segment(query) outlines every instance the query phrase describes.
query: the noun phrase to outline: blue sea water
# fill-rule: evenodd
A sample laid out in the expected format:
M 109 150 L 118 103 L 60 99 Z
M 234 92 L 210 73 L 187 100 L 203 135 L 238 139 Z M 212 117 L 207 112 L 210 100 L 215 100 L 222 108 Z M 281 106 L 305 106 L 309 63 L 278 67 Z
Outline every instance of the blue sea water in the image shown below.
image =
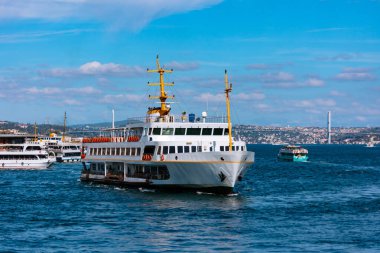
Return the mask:
M 319 145 L 306 146 L 310 154 L 310 163 L 276 162 L 276 156 L 280 146 L 262 145 L 250 145 L 248 149 L 256 151 L 256 163 L 236 189 L 239 194 L 232 196 L 223 196 L 187 193 L 166 193 L 120 189 L 115 187 L 84 184 L 79 181 L 81 164 L 57 164 L 46 170 L 23 171 L 11 170 L 0 171 L 0 252 L 262 252 L 380 252 L 380 147 L 367 148 L 363 146 Z

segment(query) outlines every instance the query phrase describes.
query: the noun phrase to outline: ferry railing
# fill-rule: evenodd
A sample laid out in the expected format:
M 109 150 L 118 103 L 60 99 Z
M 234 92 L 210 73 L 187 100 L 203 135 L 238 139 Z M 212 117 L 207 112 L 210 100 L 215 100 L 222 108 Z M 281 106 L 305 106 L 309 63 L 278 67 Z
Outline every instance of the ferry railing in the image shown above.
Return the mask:
M 181 115 L 169 115 L 167 116 L 162 116 L 164 117 L 156 116 L 135 117 L 129 118 L 127 120 L 127 124 L 146 123 L 160 122 L 163 123 L 181 123 L 179 122 L 186 123 L 227 123 L 227 118 L 223 116 L 219 116 L 197 117 L 190 117 Z

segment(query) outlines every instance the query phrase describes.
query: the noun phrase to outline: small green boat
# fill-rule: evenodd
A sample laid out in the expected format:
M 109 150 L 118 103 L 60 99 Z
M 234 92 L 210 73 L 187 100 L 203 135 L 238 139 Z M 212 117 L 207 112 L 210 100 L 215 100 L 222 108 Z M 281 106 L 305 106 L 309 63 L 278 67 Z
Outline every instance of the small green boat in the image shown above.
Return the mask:
M 281 148 L 278 155 L 278 160 L 284 161 L 297 162 L 306 162 L 308 159 L 308 150 L 299 146 L 292 145 L 288 145 Z

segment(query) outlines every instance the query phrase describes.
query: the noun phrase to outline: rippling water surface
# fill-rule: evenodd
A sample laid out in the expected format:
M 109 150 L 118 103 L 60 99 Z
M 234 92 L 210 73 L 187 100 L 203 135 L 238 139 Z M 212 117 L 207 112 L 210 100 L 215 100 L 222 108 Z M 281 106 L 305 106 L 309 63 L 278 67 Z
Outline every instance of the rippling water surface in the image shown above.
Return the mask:
M 234 196 L 201 195 L 188 193 L 173 194 L 154 192 L 143 192 L 81 183 L 79 179 L 81 164 L 58 164 L 45 171 L 0 171 L 0 251 L 49 252 L 78 252 L 82 251 L 101 252 L 151 252 L 170 251 L 197 252 L 201 251 L 242 252 L 262 251 L 293 252 L 315 251 L 380 252 L 380 147 L 368 148 L 361 146 L 309 146 L 310 163 L 288 163 L 275 161 L 280 146 L 252 145 L 248 149 L 256 151 L 256 163 L 236 189 L 238 194 Z

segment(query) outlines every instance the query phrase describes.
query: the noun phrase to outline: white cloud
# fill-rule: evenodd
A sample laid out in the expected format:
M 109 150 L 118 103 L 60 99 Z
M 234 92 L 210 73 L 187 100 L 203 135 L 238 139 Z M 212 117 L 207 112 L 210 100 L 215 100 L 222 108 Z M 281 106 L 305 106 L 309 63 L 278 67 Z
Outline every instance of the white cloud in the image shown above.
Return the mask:
M 323 80 L 316 78 L 309 78 L 309 79 L 305 81 L 305 85 L 307 86 L 314 87 L 319 87 L 324 86 L 325 82 Z
M 95 20 L 105 22 L 114 28 L 118 28 L 125 27 L 132 30 L 137 30 L 142 28 L 150 22 L 155 19 L 173 14 L 180 13 L 206 8 L 221 2 L 222 0 L 140 0 L 110 0 L 106 1 L 102 0 L 31 0 L 27 1 L 23 0 L 2 0 L 0 11 L 0 18 L 5 19 L 36 19 L 53 21 L 66 19 L 77 20 Z
M 130 66 L 113 63 L 106 63 L 104 64 L 97 61 L 93 61 L 84 64 L 80 66 L 80 67 L 76 69 L 64 68 L 55 68 L 53 69 L 40 71 L 41 75 L 52 77 L 61 77 L 84 76 L 102 76 L 100 77 L 109 76 L 115 76 L 128 77 L 141 76 L 146 74 L 146 70 L 144 68 L 137 66 Z

